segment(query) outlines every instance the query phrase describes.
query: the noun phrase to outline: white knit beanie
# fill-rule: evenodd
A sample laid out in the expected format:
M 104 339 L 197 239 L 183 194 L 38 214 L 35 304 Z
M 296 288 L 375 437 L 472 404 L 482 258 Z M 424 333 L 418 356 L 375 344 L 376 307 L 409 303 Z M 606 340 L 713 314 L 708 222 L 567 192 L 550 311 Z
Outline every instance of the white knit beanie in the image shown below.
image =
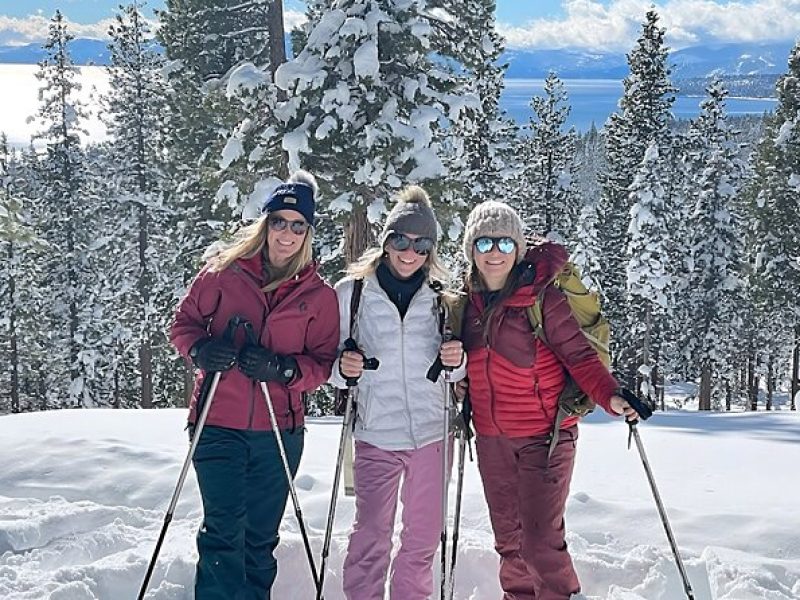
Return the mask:
M 524 234 L 524 223 L 515 210 L 505 203 L 492 200 L 487 200 L 477 205 L 468 216 L 463 239 L 463 251 L 468 261 L 472 261 L 472 250 L 475 240 L 481 237 L 510 237 L 517 243 L 517 261 L 521 260 L 526 250 L 526 242 Z

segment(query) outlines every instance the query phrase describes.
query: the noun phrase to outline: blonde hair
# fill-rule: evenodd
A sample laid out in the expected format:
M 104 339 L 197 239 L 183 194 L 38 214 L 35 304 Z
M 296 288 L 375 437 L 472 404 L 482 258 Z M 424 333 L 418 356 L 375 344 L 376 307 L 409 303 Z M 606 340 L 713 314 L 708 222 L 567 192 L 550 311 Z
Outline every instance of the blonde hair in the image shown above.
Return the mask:
M 284 267 L 278 268 L 269 264 L 268 245 L 268 215 L 264 215 L 254 222 L 241 228 L 236 233 L 232 242 L 217 251 L 208 259 L 209 271 L 214 272 L 222 271 L 241 258 L 251 258 L 260 252 L 264 252 L 264 261 L 270 276 L 270 281 L 261 289 L 266 293 L 278 288 L 281 284 L 297 275 L 313 260 L 313 227 L 309 225 L 302 244 L 299 250 Z M 312 187 L 315 197 L 318 192 L 318 185 L 313 175 L 303 170 L 298 170 L 288 179 L 288 183 L 304 183 Z

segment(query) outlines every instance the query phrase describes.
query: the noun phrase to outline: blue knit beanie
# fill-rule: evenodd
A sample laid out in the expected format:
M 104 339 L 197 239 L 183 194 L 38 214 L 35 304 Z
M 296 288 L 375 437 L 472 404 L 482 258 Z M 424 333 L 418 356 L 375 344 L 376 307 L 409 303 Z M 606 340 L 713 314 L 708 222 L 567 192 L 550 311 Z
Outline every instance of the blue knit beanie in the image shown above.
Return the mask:
M 281 184 L 270 194 L 263 206 L 261 213 L 265 215 L 282 210 L 293 210 L 301 214 L 309 225 L 314 226 L 314 215 L 315 211 L 314 188 L 310 185 L 300 182 L 290 182 Z

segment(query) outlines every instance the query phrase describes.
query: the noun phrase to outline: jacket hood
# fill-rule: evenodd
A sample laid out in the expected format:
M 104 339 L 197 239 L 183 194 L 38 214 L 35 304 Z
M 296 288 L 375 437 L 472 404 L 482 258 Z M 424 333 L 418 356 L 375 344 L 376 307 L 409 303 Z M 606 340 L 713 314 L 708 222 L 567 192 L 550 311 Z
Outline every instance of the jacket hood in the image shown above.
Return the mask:
M 569 257 L 566 248 L 556 243 L 541 239 L 537 239 L 528 249 L 521 265 L 532 265 L 533 271 L 533 279 L 531 283 L 534 293 L 538 294 L 544 287 L 552 282 L 565 267 Z

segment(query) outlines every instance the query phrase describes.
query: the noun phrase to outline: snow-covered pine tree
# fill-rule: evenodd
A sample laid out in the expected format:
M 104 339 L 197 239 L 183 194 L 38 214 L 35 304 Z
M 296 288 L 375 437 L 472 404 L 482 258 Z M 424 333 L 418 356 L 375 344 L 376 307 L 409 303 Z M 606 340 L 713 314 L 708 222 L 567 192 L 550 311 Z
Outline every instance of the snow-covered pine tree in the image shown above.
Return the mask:
M 0 412 L 19 412 L 28 405 L 23 399 L 20 385 L 25 341 L 23 333 L 30 324 L 31 310 L 21 300 L 21 291 L 30 285 L 31 270 L 27 268 L 26 251 L 35 239 L 34 232 L 26 221 L 24 207 L 28 202 L 26 195 L 26 180 L 16 152 L 9 147 L 5 133 L 0 133 L 0 257 L 0 324 L 0 359 L 5 366 L 0 376 L 3 387 L 8 390 L 8 395 L 0 403 Z
M 245 2 L 238 0 L 166 0 L 166 10 L 159 11 L 160 23 L 157 36 L 164 48 L 168 60 L 164 69 L 168 78 L 166 138 L 168 175 L 172 183 L 169 201 L 176 218 L 172 225 L 176 256 L 181 257 L 185 282 L 193 276 L 203 252 L 224 230 L 240 207 L 217 194 L 220 187 L 219 174 L 219 156 L 231 131 L 242 119 L 237 106 L 231 104 L 225 96 L 225 77 L 233 67 L 248 62 L 255 64 L 268 64 L 270 51 L 268 35 L 269 0 L 256 0 Z
M 572 259 L 580 269 L 586 285 L 598 290 L 602 294 L 600 273 L 602 269 L 601 253 L 599 239 L 597 208 L 599 200 L 598 174 L 605 169 L 603 146 L 603 139 L 593 122 L 588 132 L 579 138 L 576 154 L 576 193 L 581 205 L 573 234 Z
M 447 130 L 440 132 L 444 135 L 445 163 L 450 175 L 442 191 L 445 201 L 437 213 L 441 222 L 449 225 L 445 227 L 448 241 L 459 243 L 465 218 L 474 205 L 489 198 L 511 200 L 515 197 L 515 141 L 518 128 L 500 107 L 500 96 L 503 90 L 506 65 L 500 62 L 505 42 L 496 29 L 496 0 L 430 0 L 427 5 L 427 15 L 433 31 L 432 40 L 433 48 L 454 66 L 460 92 L 465 101 L 465 107 Z
M 693 377 L 700 376 L 699 410 L 711 410 L 712 406 L 719 407 L 735 385 L 735 354 L 740 342 L 738 334 L 743 324 L 740 317 L 744 299 L 742 287 L 742 224 L 732 205 L 742 183 L 743 171 L 726 117 L 725 100 L 728 92 L 717 79 L 707 87 L 708 98 L 701 103 L 701 114 L 692 124 L 688 133 L 689 154 L 686 159 L 689 182 L 687 200 L 694 207 L 687 221 L 688 228 L 686 265 L 687 279 L 681 305 L 683 309 L 673 320 L 679 322 L 684 334 L 680 344 Z
M 627 298 L 626 298 L 629 345 L 624 348 L 620 360 L 628 364 L 635 362 L 641 392 L 646 396 L 656 395 L 650 383 L 658 381 L 657 370 L 661 347 L 662 317 L 669 309 L 669 290 L 672 278 L 668 268 L 670 242 L 667 210 L 669 182 L 671 171 L 668 158 L 661 155 L 658 144 L 654 142 L 647 148 L 641 166 L 630 187 L 632 205 L 628 230 Z
M 177 269 L 181 270 L 183 283 L 188 282 L 195 274 L 205 250 L 220 237 L 238 224 L 241 209 L 234 185 L 221 186 L 224 175 L 221 171 L 220 157 L 233 131 L 241 127 L 245 116 L 238 101 L 231 101 L 226 94 L 228 76 L 234 68 L 249 63 L 256 65 L 269 64 L 270 46 L 269 39 L 270 7 L 274 0 L 166 0 L 166 10 L 158 12 L 160 23 L 157 35 L 165 50 L 167 61 L 164 69 L 168 82 L 165 140 L 168 179 L 171 183 L 168 193 L 168 206 L 174 217 L 169 223 Z M 184 379 L 187 399 L 190 391 L 191 378 L 186 374 Z
M 605 126 L 606 171 L 600 174 L 601 195 L 597 212 L 599 220 L 598 227 L 604 267 L 600 283 L 606 298 L 604 306 L 612 325 L 612 355 L 616 366 L 625 370 L 636 368 L 634 364 L 619 364 L 619 351 L 629 343 L 625 329 L 627 309 L 626 302 L 626 268 L 628 260 L 623 250 L 629 247 L 628 227 L 630 210 L 633 200 L 629 188 L 641 166 L 647 148 L 656 140 L 658 145 L 659 160 L 664 160 L 671 154 L 666 134 L 671 117 L 670 110 L 674 100 L 674 89 L 669 80 L 668 50 L 664 42 L 665 30 L 658 25 L 659 15 L 652 9 L 647 12 L 640 37 L 628 57 L 630 73 L 623 81 L 623 95 L 619 102 L 619 111 L 611 115 Z
M 531 101 L 533 116 L 526 128 L 528 133 L 519 140 L 517 155 L 522 162 L 518 190 L 519 194 L 518 205 L 527 225 L 534 231 L 562 243 L 573 244 L 581 207 L 575 188 L 577 135 L 573 128 L 566 130 L 566 122 L 571 110 L 566 89 L 556 73 L 551 71 L 545 81 L 542 96 L 534 96 Z
M 50 23 L 48 39 L 44 46 L 47 53 L 36 76 L 43 82 L 40 91 L 41 104 L 36 118 L 44 128 L 37 137 L 46 144 L 46 155 L 38 164 L 37 178 L 41 191 L 34 207 L 36 227 L 41 236 L 51 247 L 51 251 L 43 255 L 45 278 L 39 282 L 41 328 L 47 331 L 49 358 L 41 375 L 46 393 L 41 406 L 49 408 L 84 406 L 90 394 L 85 386 L 83 357 L 85 334 L 92 308 L 87 300 L 86 291 L 91 285 L 88 274 L 89 267 L 85 251 L 93 234 L 94 211 L 86 191 L 85 157 L 79 141 L 84 108 L 73 96 L 79 88 L 67 45 L 72 38 L 60 10 L 56 12 Z M 61 395 L 66 388 L 67 399 Z
M 431 27 L 418 2 L 389 3 L 377 0 L 334 0 L 316 23 L 312 24 L 305 46 L 298 56 L 280 67 L 276 75 L 278 86 L 288 92 L 290 100 L 277 111 L 285 130 L 282 144 L 289 154 L 290 168 L 305 167 L 318 176 L 323 191 L 330 202 L 319 209 L 334 214 L 345 229 L 344 255 L 348 261 L 356 257 L 370 244 L 370 225 L 380 219 L 392 194 L 408 183 L 427 183 L 445 175 L 437 132 L 447 120 L 454 80 L 446 65 L 431 59 Z
M 797 200 L 800 189 L 800 43 L 790 53 L 787 73 L 779 79 L 777 86 L 778 108 L 754 155 L 752 179 L 745 193 L 749 221 L 753 224 L 750 233 L 749 255 L 752 271 L 750 281 L 761 331 L 760 340 L 763 354 L 762 375 L 766 369 L 768 395 L 775 389 L 774 377 L 786 357 L 786 349 L 792 348 L 792 397 L 797 393 L 797 348 L 800 343 L 800 305 L 797 301 L 797 291 L 800 286 L 800 238 L 797 234 L 797 225 L 800 221 L 800 205 Z M 771 324 L 777 328 L 774 332 L 766 328 Z
M 166 86 L 161 70 L 163 61 L 139 2 L 121 8 L 110 28 L 111 44 L 110 89 L 105 102 L 109 138 L 108 159 L 104 167 L 110 171 L 111 187 L 110 223 L 115 234 L 107 239 L 109 247 L 104 253 L 118 265 L 108 273 L 107 304 L 115 306 L 115 326 L 106 334 L 113 348 L 107 353 L 113 361 L 113 406 L 133 405 L 149 408 L 156 402 L 169 404 L 176 396 L 178 375 L 165 334 L 171 313 L 175 284 L 181 274 L 168 271 L 173 258 L 172 242 L 158 224 L 169 220 L 163 204 L 165 183 L 162 165 L 164 101 Z
M 601 254 L 599 245 L 597 224 L 598 220 L 596 203 L 589 202 L 582 207 L 576 224 L 571 259 L 580 270 L 584 284 L 589 288 L 597 290 L 602 294 L 599 283 L 599 275 L 602 269 L 600 258 Z

